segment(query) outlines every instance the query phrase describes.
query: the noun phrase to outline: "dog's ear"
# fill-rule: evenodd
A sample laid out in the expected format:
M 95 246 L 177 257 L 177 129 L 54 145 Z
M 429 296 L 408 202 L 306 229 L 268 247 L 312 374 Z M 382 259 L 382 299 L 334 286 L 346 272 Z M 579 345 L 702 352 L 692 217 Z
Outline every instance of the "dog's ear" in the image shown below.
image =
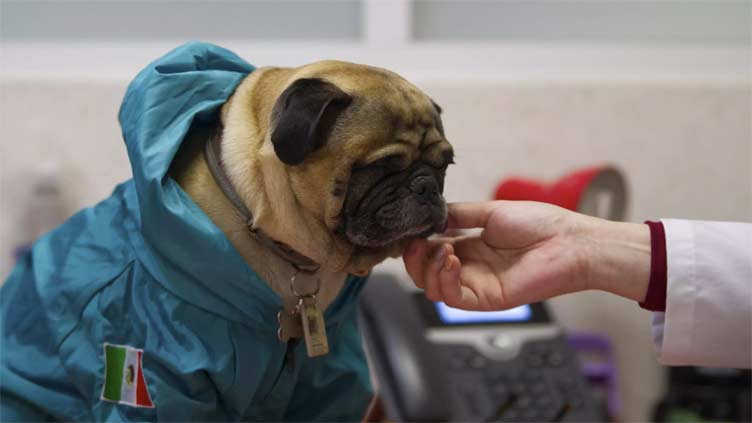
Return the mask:
M 272 113 L 272 130 L 271 139 L 276 153 L 280 160 L 289 165 L 296 165 L 300 163 L 312 152 L 323 146 L 330 130 L 339 114 L 351 103 L 352 97 L 331 83 L 319 79 L 305 78 L 297 80 L 284 90 L 275 103 Z

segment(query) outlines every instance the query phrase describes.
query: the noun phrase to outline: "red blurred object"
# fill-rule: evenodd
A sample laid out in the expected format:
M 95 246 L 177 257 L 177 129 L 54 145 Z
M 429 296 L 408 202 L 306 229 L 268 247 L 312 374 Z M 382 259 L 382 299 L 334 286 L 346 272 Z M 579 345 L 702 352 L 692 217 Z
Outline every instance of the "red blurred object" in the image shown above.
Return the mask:
M 612 220 L 624 220 L 627 201 L 627 192 L 625 179 L 619 170 L 611 166 L 594 166 L 573 171 L 565 175 L 553 183 L 547 183 L 526 178 L 512 177 L 501 182 L 495 191 L 495 200 L 522 200 L 546 202 L 579 212 Z

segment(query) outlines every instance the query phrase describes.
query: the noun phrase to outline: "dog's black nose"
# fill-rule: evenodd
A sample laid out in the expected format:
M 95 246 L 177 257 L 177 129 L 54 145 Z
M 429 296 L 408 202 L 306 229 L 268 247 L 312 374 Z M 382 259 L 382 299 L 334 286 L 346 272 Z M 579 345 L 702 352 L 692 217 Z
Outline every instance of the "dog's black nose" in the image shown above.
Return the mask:
M 418 176 L 410 183 L 410 190 L 415 194 L 428 203 L 435 203 L 439 198 L 439 189 L 435 179 L 429 176 Z

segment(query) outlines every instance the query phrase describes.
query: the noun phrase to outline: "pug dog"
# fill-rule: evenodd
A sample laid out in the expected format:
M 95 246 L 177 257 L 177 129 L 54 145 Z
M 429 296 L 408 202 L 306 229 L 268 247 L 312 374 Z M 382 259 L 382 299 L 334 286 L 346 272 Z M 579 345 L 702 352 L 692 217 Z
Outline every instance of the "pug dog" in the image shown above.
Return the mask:
M 216 133 L 191 133 L 189 142 L 185 142 L 171 168 L 171 175 L 225 234 L 240 254 L 283 300 L 286 307 L 293 307 L 297 298 L 289 281 L 296 271 L 287 258 L 253 236 L 255 230 L 318 265 L 314 277 L 320 281 L 319 306 L 325 308 L 336 296 L 348 274 L 365 275 L 386 257 L 400 257 L 409 239 L 444 231 L 447 219 L 447 207 L 442 195 L 447 167 L 453 163 L 453 149 L 443 133 L 440 107 L 414 85 L 393 72 L 380 68 L 338 61 L 322 61 L 296 68 L 265 67 L 255 70 L 245 78 L 220 110 L 221 129 Z M 253 215 L 252 228 L 215 180 L 201 147 L 212 136 L 218 137 L 220 161 L 223 170 L 242 203 Z
M 0 311 L 4 360 L 0 360 L 0 412 L 7 421 L 303 420 L 357 420 L 372 396 L 356 320 L 356 298 L 365 281 L 350 274 L 365 275 L 386 257 L 399 255 L 410 238 L 428 236 L 445 228 L 448 212 L 442 195 L 445 173 L 454 153 L 443 132 L 439 108 L 424 93 L 397 75 L 383 69 L 330 60 L 296 68 L 253 68 L 229 50 L 194 41 L 177 48 L 145 67 L 128 86 L 119 116 L 135 177 L 119 185 L 107 199 L 72 216 L 70 220 L 40 239 L 18 263 L 2 288 Z M 259 280 L 278 294 L 280 301 Z

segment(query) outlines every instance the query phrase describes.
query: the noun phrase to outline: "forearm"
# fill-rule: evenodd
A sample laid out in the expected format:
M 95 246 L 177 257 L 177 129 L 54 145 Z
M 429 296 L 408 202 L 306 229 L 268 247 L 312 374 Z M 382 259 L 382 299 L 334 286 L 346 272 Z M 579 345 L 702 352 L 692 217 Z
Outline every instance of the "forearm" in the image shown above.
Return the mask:
M 651 265 L 651 237 L 649 227 L 645 224 L 615 222 L 593 218 L 586 218 L 587 220 L 583 225 L 586 241 L 587 255 L 590 259 L 588 263 L 588 284 L 590 288 L 602 290 L 640 302 L 644 301 L 646 296 L 650 279 Z

